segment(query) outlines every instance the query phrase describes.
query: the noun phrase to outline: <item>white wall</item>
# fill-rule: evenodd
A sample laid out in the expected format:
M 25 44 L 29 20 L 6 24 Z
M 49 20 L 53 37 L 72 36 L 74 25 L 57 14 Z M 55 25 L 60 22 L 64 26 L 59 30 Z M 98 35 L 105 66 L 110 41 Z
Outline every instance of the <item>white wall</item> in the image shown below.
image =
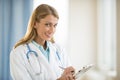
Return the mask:
M 88 64 L 92 64 L 91 63 L 96 65 L 96 61 L 97 61 L 96 57 L 97 51 L 97 22 L 96 15 L 97 17 L 96 13 L 97 15 L 96 6 L 96 0 L 70 0 L 69 5 L 70 9 L 69 7 L 69 28 L 68 26 L 69 30 L 69 51 L 72 63 L 73 63 L 74 67 L 78 69 L 83 66 Z
M 68 50 L 71 57 L 71 61 L 72 61 L 74 67 L 78 69 L 83 66 L 87 64 L 93 63 L 95 66 L 95 68 L 98 68 L 98 62 L 97 60 L 99 59 L 98 50 L 99 46 L 98 48 L 99 43 L 97 39 L 98 39 L 99 35 L 97 34 L 98 32 L 98 19 L 100 15 L 98 14 L 99 12 L 97 11 L 98 9 L 99 4 L 98 1 L 106 1 L 107 4 L 107 0 L 75 0 L 70 0 L 69 5 L 69 24 L 69 42 L 67 43 L 71 43 L 67 46 L 69 47 Z M 120 40 L 119 36 L 120 30 L 120 26 L 119 20 L 120 20 L 119 16 L 120 10 L 119 6 L 120 2 L 119 0 L 116 0 L 117 6 L 117 77 L 116 79 L 113 78 L 116 77 L 116 75 L 114 75 L 110 72 L 109 74 L 105 74 L 107 73 L 106 71 L 102 71 L 98 69 L 95 69 L 99 71 L 95 71 L 89 73 L 91 74 L 88 73 L 87 77 L 83 77 L 85 78 L 80 80 L 118 80 L 120 79 L 120 58 L 119 60 L 120 52 L 120 48 L 119 50 L 120 44 L 119 46 Z M 109 1 L 113 2 L 112 1 L 112 0 L 108 0 Z M 107 54 L 108 56 L 110 55 L 108 54 Z M 104 58 L 104 53 L 103 56 Z M 104 20 L 104 17 L 103 18 Z

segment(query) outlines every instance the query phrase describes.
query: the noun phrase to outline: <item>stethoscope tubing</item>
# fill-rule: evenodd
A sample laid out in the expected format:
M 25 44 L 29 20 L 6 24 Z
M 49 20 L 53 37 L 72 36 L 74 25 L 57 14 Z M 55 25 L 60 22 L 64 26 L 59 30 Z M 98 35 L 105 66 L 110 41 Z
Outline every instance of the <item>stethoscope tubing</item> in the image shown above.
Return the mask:
M 40 69 L 40 72 L 39 73 L 34 73 L 37 74 L 37 75 L 43 72 L 41 71 L 42 67 L 38 58 L 38 55 L 36 51 L 31 50 L 30 46 L 28 45 L 30 44 L 26 44 L 27 46 L 28 52 L 27 50 L 26 56 L 29 63 L 32 68 L 32 64 L 30 62 L 29 58 L 30 54 L 34 54 L 36 57 L 38 61 Z M 59 51 L 56 51 L 56 55 L 59 62 L 63 67 L 63 62 L 62 64 L 60 56 L 58 52 Z M 32 70 L 35 72 L 34 69 Z

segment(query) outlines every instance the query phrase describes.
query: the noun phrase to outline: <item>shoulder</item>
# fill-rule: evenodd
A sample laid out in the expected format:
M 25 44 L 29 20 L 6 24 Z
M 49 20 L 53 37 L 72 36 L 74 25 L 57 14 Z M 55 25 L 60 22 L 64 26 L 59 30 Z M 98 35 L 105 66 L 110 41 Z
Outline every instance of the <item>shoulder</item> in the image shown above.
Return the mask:
M 10 55 L 21 55 L 21 53 L 24 53 L 26 49 L 26 46 L 25 45 L 19 45 L 18 47 L 14 48 L 11 50 Z M 19 54 L 20 53 L 20 54 Z
M 20 45 L 15 48 L 12 49 L 12 51 L 23 51 L 26 47 L 26 45 L 24 44 L 22 45 Z

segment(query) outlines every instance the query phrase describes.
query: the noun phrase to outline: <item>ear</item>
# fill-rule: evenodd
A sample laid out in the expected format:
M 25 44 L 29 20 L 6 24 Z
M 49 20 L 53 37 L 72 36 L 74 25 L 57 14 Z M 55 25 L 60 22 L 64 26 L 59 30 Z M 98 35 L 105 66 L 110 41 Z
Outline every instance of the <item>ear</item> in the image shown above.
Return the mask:
M 38 24 L 36 21 L 34 24 L 34 28 L 37 28 Z

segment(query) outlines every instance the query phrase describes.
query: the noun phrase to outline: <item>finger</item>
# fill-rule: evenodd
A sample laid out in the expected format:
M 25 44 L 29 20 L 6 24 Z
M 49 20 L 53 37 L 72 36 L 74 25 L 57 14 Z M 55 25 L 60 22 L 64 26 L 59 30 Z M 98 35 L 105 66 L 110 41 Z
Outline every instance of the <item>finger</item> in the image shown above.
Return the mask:
M 72 67 L 70 70 L 73 75 L 75 73 L 75 69 Z
M 68 68 L 66 68 L 63 73 L 64 74 L 66 75 L 70 73 L 70 72 Z
M 69 74 L 69 76 L 68 74 L 69 80 L 75 80 L 75 77 L 73 75 Z
M 66 80 L 70 80 L 68 75 L 66 75 Z
M 75 71 L 71 71 L 71 74 L 74 75 L 75 73 Z
M 74 74 L 75 73 L 75 69 L 74 68 L 70 66 L 71 67 L 68 67 L 65 69 L 65 73 L 67 74 L 71 73 Z
M 75 72 L 75 69 L 71 66 L 67 68 L 69 69 L 69 71 L 73 73 Z

